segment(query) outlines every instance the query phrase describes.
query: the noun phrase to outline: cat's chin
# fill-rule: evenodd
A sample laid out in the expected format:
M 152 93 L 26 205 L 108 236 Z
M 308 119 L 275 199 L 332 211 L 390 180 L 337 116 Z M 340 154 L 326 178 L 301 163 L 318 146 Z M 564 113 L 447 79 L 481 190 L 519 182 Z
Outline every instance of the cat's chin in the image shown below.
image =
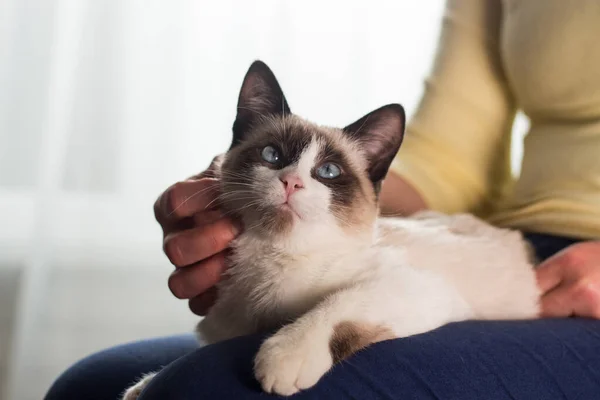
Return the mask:
M 266 235 L 270 237 L 279 237 L 291 232 L 295 224 L 301 219 L 297 212 L 287 204 L 280 204 L 247 213 L 243 224 L 251 229 L 246 228 L 247 231 L 253 231 L 261 235 Z
M 278 211 L 279 212 L 284 214 L 284 216 L 290 216 L 294 219 L 296 218 L 302 220 L 302 218 L 300 214 L 288 203 L 283 203 L 277 207 Z

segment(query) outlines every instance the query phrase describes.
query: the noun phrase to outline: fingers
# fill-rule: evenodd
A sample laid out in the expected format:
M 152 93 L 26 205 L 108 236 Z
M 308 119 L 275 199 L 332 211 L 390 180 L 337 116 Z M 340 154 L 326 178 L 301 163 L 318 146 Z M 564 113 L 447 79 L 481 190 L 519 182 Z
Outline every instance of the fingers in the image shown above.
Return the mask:
M 600 270 L 596 268 L 597 258 L 588 254 L 589 249 L 596 249 L 588 243 L 571 246 L 550 258 L 539 266 L 536 272 L 538 284 L 542 293 L 541 304 L 541 315 L 545 317 L 566 317 L 575 315 L 585 317 L 600 318 Z
M 219 192 L 219 183 L 215 176 L 214 171 L 220 158 L 216 157 L 208 170 L 185 181 L 176 183 L 167 189 L 155 202 L 154 211 L 156 219 L 162 227 L 164 237 L 163 246 L 165 254 L 177 268 L 169 277 L 168 284 L 173 294 L 180 299 L 194 299 L 189 306 L 200 315 L 208 310 L 216 298 L 215 284 L 220 280 L 225 267 L 224 256 L 222 252 L 239 233 L 239 228 L 228 219 L 224 219 L 222 214 L 218 211 L 217 197 Z
M 204 178 L 199 180 L 190 180 L 176 183 L 167 189 L 156 201 L 154 207 L 155 216 L 157 220 L 163 227 L 171 222 L 185 218 L 206 210 L 215 205 L 219 187 L 217 179 Z
M 212 288 L 218 283 L 225 268 L 225 258 L 223 253 L 219 253 L 195 265 L 184 268 L 178 268 L 170 275 L 168 283 L 171 291 L 177 298 L 184 299 L 190 299 L 198 296 Z
M 217 287 L 212 287 L 203 293 L 189 300 L 189 307 L 192 312 L 197 315 L 201 316 L 205 316 L 217 300 Z
M 600 319 L 600 279 L 592 277 L 589 277 L 578 282 L 574 289 L 574 294 L 577 307 L 575 311 L 576 315 L 592 318 Z
M 564 285 L 556 288 L 543 296 L 541 300 L 541 317 L 571 317 L 574 313 L 573 300 L 570 286 Z
M 570 275 L 572 275 L 572 268 L 570 262 L 570 252 L 563 251 L 555 255 L 539 265 L 536 271 L 537 283 L 542 293 L 541 304 L 541 317 L 568 317 L 574 314 L 576 306 L 574 302 L 572 286 L 573 281 Z
M 564 283 L 546 294 L 542 297 L 541 306 L 541 315 L 544 317 L 569 317 L 575 315 L 583 317 L 600 318 L 600 284 L 593 280 L 582 279 L 571 283 Z
M 196 228 L 170 234 L 165 237 L 164 244 L 164 251 L 171 263 L 178 267 L 190 265 L 216 254 L 227 248 L 229 244 L 239 233 L 239 229 L 235 223 L 226 217 L 213 222 Z
M 536 270 L 536 274 L 538 286 L 543 294 L 558 286 L 564 278 L 565 272 L 564 264 L 565 265 L 564 254 L 559 253 L 539 265 Z

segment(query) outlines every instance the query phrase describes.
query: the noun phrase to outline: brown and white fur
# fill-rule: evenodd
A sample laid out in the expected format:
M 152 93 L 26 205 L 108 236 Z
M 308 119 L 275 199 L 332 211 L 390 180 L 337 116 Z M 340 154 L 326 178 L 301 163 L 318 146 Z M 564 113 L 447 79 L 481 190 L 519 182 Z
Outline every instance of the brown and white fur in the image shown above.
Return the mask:
M 288 396 L 314 385 L 333 365 L 372 343 L 422 333 L 450 322 L 471 319 L 524 319 L 537 317 L 539 294 L 528 252 L 520 233 L 493 227 L 470 215 L 445 216 L 434 212 L 422 213 L 411 218 L 379 218 L 377 202 L 378 192 L 390 164 L 401 144 L 404 130 L 404 112 L 400 105 L 383 106 L 343 129 L 317 126 L 292 114 L 273 74 L 265 64 L 255 61 L 246 75 L 239 99 L 232 146 L 222 159 L 218 170 L 222 191 L 220 201 L 224 212 L 233 214 L 244 223 L 244 232 L 232 245 L 225 279 L 219 284 L 219 299 L 197 328 L 198 335 L 207 344 L 255 332 L 277 330 L 264 342 L 255 359 L 255 374 L 265 391 Z M 341 169 L 340 176 L 328 180 L 318 175 L 317 169 L 328 161 Z M 261 152 L 268 146 L 275 148 L 280 158 L 275 165 L 265 161 Z M 135 400 L 152 375 L 128 390 L 124 398 Z

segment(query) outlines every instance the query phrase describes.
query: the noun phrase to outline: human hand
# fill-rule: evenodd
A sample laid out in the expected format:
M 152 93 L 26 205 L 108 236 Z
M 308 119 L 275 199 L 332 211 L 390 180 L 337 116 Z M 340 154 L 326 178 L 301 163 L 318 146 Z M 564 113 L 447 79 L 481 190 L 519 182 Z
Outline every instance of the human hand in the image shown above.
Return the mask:
M 176 268 L 169 278 L 168 285 L 173 294 L 180 299 L 189 299 L 190 310 L 199 315 L 205 315 L 216 299 L 216 286 L 224 269 L 225 252 L 229 244 L 241 232 L 238 224 L 222 215 L 218 208 L 217 199 L 219 188 L 218 180 L 214 178 L 212 167 L 203 173 L 187 180 L 175 183 L 159 196 L 154 205 L 155 216 L 163 230 L 163 249 L 168 258 Z
M 542 292 L 541 306 L 543 317 L 566 317 L 573 316 L 588 317 L 600 319 L 600 241 L 591 241 L 574 244 L 545 261 L 536 269 L 538 284 Z

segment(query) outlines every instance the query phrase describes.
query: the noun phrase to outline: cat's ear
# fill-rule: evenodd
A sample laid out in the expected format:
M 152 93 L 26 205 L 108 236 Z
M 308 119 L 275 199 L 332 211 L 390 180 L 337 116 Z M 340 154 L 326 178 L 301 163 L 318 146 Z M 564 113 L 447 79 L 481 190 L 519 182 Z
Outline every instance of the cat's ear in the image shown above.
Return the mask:
M 232 147 L 244 139 L 253 125 L 264 116 L 275 115 L 287 115 L 291 112 L 281 88 L 275 76 L 268 66 L 262 61 L 254 61 L 245 76 L 239 96 L 238 101 L 236 118 L 233 128 L 233 136 Z
M 365 154 L 368 164 L 368 173 L 371 181 L 375 184 L 379 183 L 385 176 L 403 140 L 405 124 L 405 113 L 403 107 L 398 104 L 389 104 L 378 109 L 366 115 L 342 130 L 353 139 L 359 142 L 360 148 Z

